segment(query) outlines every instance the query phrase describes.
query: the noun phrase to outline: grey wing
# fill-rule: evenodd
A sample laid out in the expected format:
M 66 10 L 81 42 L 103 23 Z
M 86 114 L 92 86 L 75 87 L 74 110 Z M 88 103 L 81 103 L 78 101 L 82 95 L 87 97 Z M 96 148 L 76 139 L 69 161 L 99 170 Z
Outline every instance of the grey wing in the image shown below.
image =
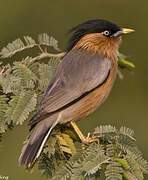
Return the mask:
M 47 90 L 40 104 L 39 109 L 39 116 L 41 117 L 48 113 L 49 114 L 59 110 L 65 106 L 66 106 L 80 97 L 87 92 L 88 92 L 100 85 L 105 81 L 109 73 L 111 66 L 111 61 L 97 54 L 93 54 L 82 50 L 79 50 L 73 49 L 66 55 L 65 56 L 57 69 L 57 71 L 54 78 L 53 78 L 52 82 L 47 89 Z

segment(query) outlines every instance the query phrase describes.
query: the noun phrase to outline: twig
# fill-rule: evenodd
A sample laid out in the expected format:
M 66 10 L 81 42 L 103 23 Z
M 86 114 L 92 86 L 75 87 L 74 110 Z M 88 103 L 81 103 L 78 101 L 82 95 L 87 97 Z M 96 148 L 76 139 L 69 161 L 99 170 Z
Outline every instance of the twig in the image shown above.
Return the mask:
M 51 57 L 56 58 L 62 58 L 65 54 L 65 52 L 60 53 L 56 54 L 49 53 L 45 52 L 44 52 L 39 55 L 33 58 L 33 61 L 40 60 L 46 58 L 53 58 Z
M 2 75 L 5 69 L 5 66 L 4 68 L 0 69 L 0 75 Z

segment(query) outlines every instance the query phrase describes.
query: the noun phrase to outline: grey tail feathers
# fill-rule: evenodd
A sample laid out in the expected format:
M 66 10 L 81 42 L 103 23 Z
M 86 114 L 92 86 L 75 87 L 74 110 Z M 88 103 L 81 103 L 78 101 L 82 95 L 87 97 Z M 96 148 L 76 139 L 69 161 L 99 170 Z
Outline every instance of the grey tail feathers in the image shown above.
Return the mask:
M 27 168 L 28 168 L 32 167 L 35 161 L 40 155 L 45 144 L 53 128 L 55 127 L 59 120 L 59 114 L 57 117 L 57 115 L 50 118 L 48 118 L 38 123 L 34 128 L 30 136 L 25 143 L 22 149 L 21 156 L 20 154 L 19 161 L 19 165 L 23 165 Z

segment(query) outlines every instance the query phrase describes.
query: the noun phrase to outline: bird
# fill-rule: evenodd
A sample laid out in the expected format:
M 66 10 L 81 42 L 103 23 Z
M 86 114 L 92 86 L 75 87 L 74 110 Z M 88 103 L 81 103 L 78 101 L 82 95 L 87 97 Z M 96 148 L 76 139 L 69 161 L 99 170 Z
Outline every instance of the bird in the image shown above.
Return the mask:
M 70 36 L 65 55 L 62 58 L 57 68 L 55 73 L 46 90 L 40 103 L 36 113 L 29 122 L 31 132 L 24 145 L 23 146 L 19 160 L 19 164 L 29 168 L 32 166 L 39 157 L 53 129 L 58 125 L 70 123 L 82 142 L 86 142 L 88 137 L 85 137 L 76 124 L 76 121 L 86 117 L 100 107 L 107 98 L 111 90 L 117 75 L 118 65 L 118 57 L 119 49 L 122 39 L 122 35 L 135 31 L 132 29 L 126 28 L 122 28 L 113 22 L 103 19 L 94 19 L 92 20 L 88 20 L 76 26 L 70 30 Z

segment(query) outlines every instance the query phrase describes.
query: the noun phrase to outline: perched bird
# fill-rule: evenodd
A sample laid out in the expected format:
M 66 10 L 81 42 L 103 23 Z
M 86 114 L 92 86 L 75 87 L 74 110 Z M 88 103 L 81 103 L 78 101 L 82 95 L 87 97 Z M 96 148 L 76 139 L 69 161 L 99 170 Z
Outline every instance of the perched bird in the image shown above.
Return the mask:
M 74 122 L 87 116 L 98 108 L 106 99 L 109 94 L 114 82 L 116 78 L 118 65 L 117 64 L 117 59 L 118 49 L 121 42 L 121 38 L 123 34 L 129 33 L 134 30 L 130 29 L 122 28 L 112 22 L 105 20 L 99 19 L 87 21 L 75 27 L 71 31 L 71 37 L 68 46 L 67 51 L 61 62 L 57 68 L 56 72 L 47 89 L 40 104 L 36 114 L 30 121 L 29 124 L 31 128 L 31 133 L 24 146 L 21 153 L 19 160 L 19 165 L 25 165 L 28 169 L 34 163 L 41 153 L 44 146 L 53 128 L 58 124 L 64 124 L 70 122 L 76 132 L 82 141 L 87 141 Z

